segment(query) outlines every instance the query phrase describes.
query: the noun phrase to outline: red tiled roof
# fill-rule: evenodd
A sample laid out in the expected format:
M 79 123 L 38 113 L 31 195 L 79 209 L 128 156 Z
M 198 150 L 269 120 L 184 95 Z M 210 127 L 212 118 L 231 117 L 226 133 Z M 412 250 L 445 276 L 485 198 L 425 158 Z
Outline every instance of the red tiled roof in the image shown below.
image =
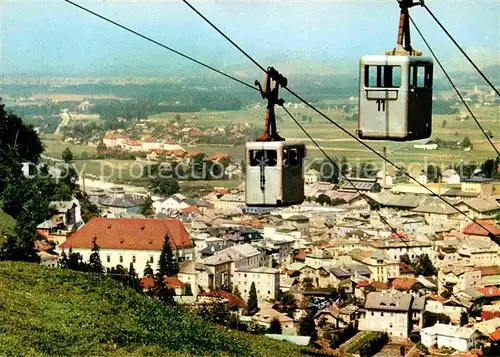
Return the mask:
M 235 305 L 241 308 L 245 308 L 248 304 L 243 300 L 239 298 L 235 295 L 225 291 L 221 290 L 219 291 L 207 292 L 201 293 L 198 295 L 203 296 L 221 298 L 225 298 L 228 302 L 228 306 L 232 306 Z
M 294 256 L 295 260 L 305 260 L 307 254 L 308 254 L 312 251 L 309 249 L 308 249 L 300 251 L 300 252 Z
M 174 289 L 178 288 L 182 288 L 187 287 L 188 284 L 184 283 L 177 278 L 175 277 L 165 277 L 164 279 L 167 284 L 168 287 Z
M 184 213 L 191 213 L 198 212 L 198 207 L 196 206 L 191 206 L 187 207 L 180 210 Z
M 162 250 L 164 239 L 167 234 L 172 248 L 186 248 L 194 246 L 183 224 L 178 219 L 127 219 L 119 218 L 113 219 L 98 217 L 94 217 L 79 230 L 71 235 L 65 242 L 60 245 L 60 248 L 83 248 L 92 249 L 94 236 L 97 240 L 97 243 L 101 249 L 153 250 Z
M 500 266 L 479 266 L 474 268 L 476 268 L 476 270 L 481 270 L 481 276 L 486 276 L 499 275 L 500 273 Z
M 225 154 L 216 154 L 212 155 L 212 156 L 208 158 L 208 160 L 213 161 L 221 160 L 222 159 L 229 158 L 229 155 Z
M 476 220 L 476 222 L 471 223 L 463 229 L 463 233 L 467 235 L 484 236 L 488 236 L 489 232 L 494 234 L 500 236 L 500 227 L 491 220 Z M 486 229 L 482 228 L 485 227 Z
M 161 155 L 165 153 L 165 150 L 161 149 L 151 149 L 147 152 L 150 154 L 154 152 L 158 155 Z
M 358 282 L 355 288 L 360 288 L 368 286 L 371 286 L 378 290 L 386 290 L 388 287 L 386 283 L 375 281 L 369 281 L 366 280 Z
M 391 284 L 394 289 L 405 291 L 409 291 L 418 281 L 417 279 L 408 277 L 398 277 L 393 280 Z
M 490 339 L 493 341 L 497 341 L 500 340 L 500 329 L 497 329 L 495 332 L 490 335 Z
M 186 158 L 194 158 L 205 154 L 201 153 L 203 152 L 190 152 L 185 155 Z
M 166 282 L 167 286 L 168 287 L 174 289 L 187 287 L 188 284 L 184 283 L 177 278 L 175 277 L 164 277 L 164 281 Z M 139 285 L 144 289 L 150 289 L 155 287 L 156 283 L 155 278 L 152 276 L 146 276 L 142 278 L 141 277 Z
M 123 143 L 126 145 L 131 146 L 141 146 L 143 145 L 139 142 L 135 140 L 127 140 Z
M 499 297 L 500 295 L 500 289 L 494 286 L 490 286 L 492 287 L 478 288 L 476 288 L 477 291 L 484 295 L 484 297 Z

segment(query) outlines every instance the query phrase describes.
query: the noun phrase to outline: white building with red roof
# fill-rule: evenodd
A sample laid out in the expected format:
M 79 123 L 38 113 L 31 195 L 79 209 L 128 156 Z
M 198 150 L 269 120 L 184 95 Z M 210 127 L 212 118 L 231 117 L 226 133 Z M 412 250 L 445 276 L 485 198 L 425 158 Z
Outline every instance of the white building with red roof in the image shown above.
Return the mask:
M 190 237 L 183 224 L 178 219 L 110 219 L 97 217 L 92 219 L 79 230 L 71 235 L 66 241 L 58 246 L 58 253 L 73 251 L 82 255 L 84 261 L 88 261 L 93 247 L 93 240 L 95 239 L 100 248 L 100 258 L 104 267 L 109 268 L 121 265 L 128 269 L 131 263 L 141 277 L 148 262 L 154 272 L 156 270 L 165 237 L 168 237 L 172 249 L 179 261 L 194 259 L 194 246 Z

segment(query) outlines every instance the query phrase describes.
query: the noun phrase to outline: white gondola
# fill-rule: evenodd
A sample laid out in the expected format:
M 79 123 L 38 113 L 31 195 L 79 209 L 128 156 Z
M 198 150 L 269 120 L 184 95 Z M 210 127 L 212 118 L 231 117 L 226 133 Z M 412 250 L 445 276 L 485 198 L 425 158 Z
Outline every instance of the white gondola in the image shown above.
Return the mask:
M 402 141 L 425 139 L 430 137 L 432 126 L 432 92 L 433 62 L 431 58 L 419 56 L 385 55 L 370 55 L 361 57 L 360 66 L 359 97 L 359 117 L 358 136 L 362 139 L 372 139 Z
M 270 141 L 262 142 L 248 142 L 246 145 L 246 181 L 245 188 L 246 202 L 247 206 L 274 207 L 286 206 L 303 203 L 304 199 L 304 159 L 306 155 L 305 145 L 301 144 L 292 144 L 285 141 Z

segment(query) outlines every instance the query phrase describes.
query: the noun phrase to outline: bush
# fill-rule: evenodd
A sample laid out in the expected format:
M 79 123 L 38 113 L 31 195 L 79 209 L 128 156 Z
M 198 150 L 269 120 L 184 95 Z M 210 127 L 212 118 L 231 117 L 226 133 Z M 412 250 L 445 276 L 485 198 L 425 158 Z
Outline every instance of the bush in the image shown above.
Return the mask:
M 411 333 L 409 336 L 409 337 L 411 341 L 411 342 L 416 343 L 420 342 L 421 338 L 421 337 L 419 333 Z

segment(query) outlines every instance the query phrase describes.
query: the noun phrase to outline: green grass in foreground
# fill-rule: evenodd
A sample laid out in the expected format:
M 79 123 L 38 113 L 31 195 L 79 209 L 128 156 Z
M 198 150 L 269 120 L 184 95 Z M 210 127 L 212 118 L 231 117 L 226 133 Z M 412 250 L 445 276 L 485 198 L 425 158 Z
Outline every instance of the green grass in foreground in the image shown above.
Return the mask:
M 305 354 L 305 349 L 288 343 L 275 341 L 267 338 L 233 331 L 211 325 L 179 307 L 170 308 L 105 277 L 64 270 L 44 268 L 36 264 L 7 262 L 0 262 L 0 355 L 53 356 L 57 355 L 74 356 L 122 356 L 126 355 L 141 356 L 191 355 L 238 356 L 299 356 Z

